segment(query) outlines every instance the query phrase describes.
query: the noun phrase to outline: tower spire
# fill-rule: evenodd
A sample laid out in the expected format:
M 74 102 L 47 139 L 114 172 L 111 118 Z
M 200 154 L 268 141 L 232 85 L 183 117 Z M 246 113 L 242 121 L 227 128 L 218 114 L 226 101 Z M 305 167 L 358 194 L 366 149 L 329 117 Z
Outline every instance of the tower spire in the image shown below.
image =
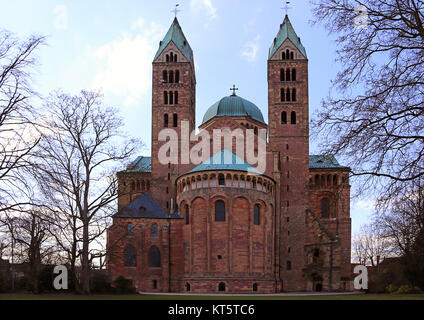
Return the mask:
M 175 18 L 177 18 L 177 16 L 178 12 L 182 11 L 178 9 L 179 5 L 178 2 L 175 6 L 175 7 L 171 12 L 175 14 Z

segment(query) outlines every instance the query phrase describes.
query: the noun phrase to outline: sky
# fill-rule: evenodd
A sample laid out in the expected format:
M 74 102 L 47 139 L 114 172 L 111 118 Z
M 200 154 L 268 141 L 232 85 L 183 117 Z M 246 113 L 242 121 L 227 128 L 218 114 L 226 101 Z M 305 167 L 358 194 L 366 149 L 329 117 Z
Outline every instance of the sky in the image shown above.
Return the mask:
M 46 44 L 38 52 L 39 63 L 34 79 L 34 88 L 44 96 L 57 89 L 76 95 L 81 89 L 100 90 L 104 95 L 105 104 L 119 108 L 129 136 L 141 139 L 146 146 L 140 154 L 150 157 L 151 133 L 151 64 L 160 42 L 165 35 L 174 18 L 175 1 L 165 0 L 150 1 L 146 0 L 37 0 L 0 0 L 0 28 L 10 31 L 22 39 L 33 34 L 46 36 Z M 197 85 L 196 90 L 196 124 L 200 124 L 204 114 L 209 107 L 224 96 L 230 95 L 229 89 L 234 84 L 239 88 L 238 95 L 255 103 L 262 111 L 267 123 L 267 66 L 268 50 L 285 16 L 285 10 L 281 9 L 284 2 L 276 0 L 179 0 L 178 20 L 194 53 Z M 306 49 L 309 61 L 309 91 L 310 119 L 319 111 L 321 100 L 327 96 L 334 78 L 340 67 L 335 61 L 336 43 L 321 26 L 311 26 L 311 8 L 308 0 L 292 0 L 289 16 L 296 32 Z M 356 199 L 351 202 L 352 232 L 357 233 L 361 225 L 368 222 L 372 211 L 372 199 Z M 320 154 L 319 142 L 310 140 L 310 154 Z

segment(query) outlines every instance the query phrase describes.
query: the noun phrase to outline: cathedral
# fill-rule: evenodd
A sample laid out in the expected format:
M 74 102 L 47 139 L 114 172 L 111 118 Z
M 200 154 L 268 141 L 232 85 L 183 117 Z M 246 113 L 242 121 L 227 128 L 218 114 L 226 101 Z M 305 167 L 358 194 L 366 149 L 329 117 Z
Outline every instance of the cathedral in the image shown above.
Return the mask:
M 260 156 L 266 157 L 266 169 L 261 171 L 246 161 L 246 150 L 233 147 L 213 150 L 197 164 L 181 161 L 184 155 L 178 150 L 178 162 L 165 163 L 159 159 L 161 149 L 167 142 L 160 137 L 164 129 L 174 129 L 179 144 L 186 140 L 182 124 L 187 124 L 189 133 L 195 129 L 196 98 L 196 83 L 194 54 L 176 17 L 163 39 L 153 60 L 152 93 L 152 140 L 151 157 L 138 157 L 123 171 L 117 173 L 119 187 L 118 208 L 107 234 L 107 269 L 111 281 L 120 276 L 130 279 L 138 292 L 251 293 L 268 293 L 314 291 L 352 291 L 351 252 L 351 233 L 349 167 L 341 166 L 333 155 L 309 155 L 308 59 L 305 48 L 286 15 L 270 47 L 267 64 L 268 86 L 268 124 L 264 120 L 261 108 L 234 93 L 219 100 L 208 109 L 198 129 L 213 136 L 214 130 L 225 129 L 252 132 L 256 138 L 259 132 L 266 132 L 265 149 Z M 254 142 L 254 151 L 258 154 L 258 143 Z

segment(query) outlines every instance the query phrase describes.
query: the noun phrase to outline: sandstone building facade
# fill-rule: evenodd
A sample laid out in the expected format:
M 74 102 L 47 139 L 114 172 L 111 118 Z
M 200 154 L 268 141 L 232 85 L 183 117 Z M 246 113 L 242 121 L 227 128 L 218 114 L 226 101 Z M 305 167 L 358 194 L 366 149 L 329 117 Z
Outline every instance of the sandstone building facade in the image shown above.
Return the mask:
M 183 121 L 188 125 L 190 133 L 195 127 L 195 96 L 196 82 L 193 52 L 176 18 L 162 41 L 153 62 L 152 123 L 152 157 L 139 157 L 124 171 L 118 173 L 119 185 L 118 210 L 108 231 L 108 270 L 111 280 L 121 275 L 132 280 L 139 291 L 176 292 L 268 293 L 288 291 L 330 291 L 351 289 L 351 233 L 349 168 L 340 165 L 332 155 L 309 155 L 308 61 L 306 52 L 287 15 L 270 47 L 268 63 L 268 115 L 269 123 L 265 123 L 261 110 L 251 102 L 233 94 L 223 98 L 208 109 L 199 128 L 212 136 L 215 129 L 226 128 L 245 133 L 250 129 L 256 136 L 263 128 L 267 132 L 265 172 L 260 172 L 245 160 L 247 151 L 235 148 L 214 150 L 199 164 L 182 164 L 181 159 L 187 156 L 182 148 L 178 150 L 178 163 L 161 163 L 158 156 L 161 148 L 166 142 L 159 138 L 162 129 L 175 129 L 179 145 L 184 142 Z M 190 141 L 190 148 L 197 143 Z

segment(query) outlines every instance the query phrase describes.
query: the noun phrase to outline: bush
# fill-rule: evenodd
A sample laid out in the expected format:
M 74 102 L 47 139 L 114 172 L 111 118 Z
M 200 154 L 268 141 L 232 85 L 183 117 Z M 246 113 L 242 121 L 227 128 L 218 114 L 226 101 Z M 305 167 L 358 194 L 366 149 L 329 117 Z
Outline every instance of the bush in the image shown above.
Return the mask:
M 392 293 L 396 293 L 398 289 L 398 287 L 392 284 L 388 285 L 386 288 L 386 292 L 392 294 Z
M 132 282 L 133 281 L 122 276 L 120 276 L 114 280 L 113 283 L 114 292 L 118 294 L 134 294 L 136 293 L 136 289 L 133 285 Z
M 113 292 L 113 289 L 106 274 L 98 273 L 94 273 L 91 277 L 90 281 L 91 281 L 90 285 L 92 294 L 93 293 L 99 293 L 97 294 L 109 293 Z
M 400 286 L 396 293 L 399 294 L 417 294 L 422 293 L 421 289 L 419 287 L 410 285 L 403 285 L 401 286 Z

